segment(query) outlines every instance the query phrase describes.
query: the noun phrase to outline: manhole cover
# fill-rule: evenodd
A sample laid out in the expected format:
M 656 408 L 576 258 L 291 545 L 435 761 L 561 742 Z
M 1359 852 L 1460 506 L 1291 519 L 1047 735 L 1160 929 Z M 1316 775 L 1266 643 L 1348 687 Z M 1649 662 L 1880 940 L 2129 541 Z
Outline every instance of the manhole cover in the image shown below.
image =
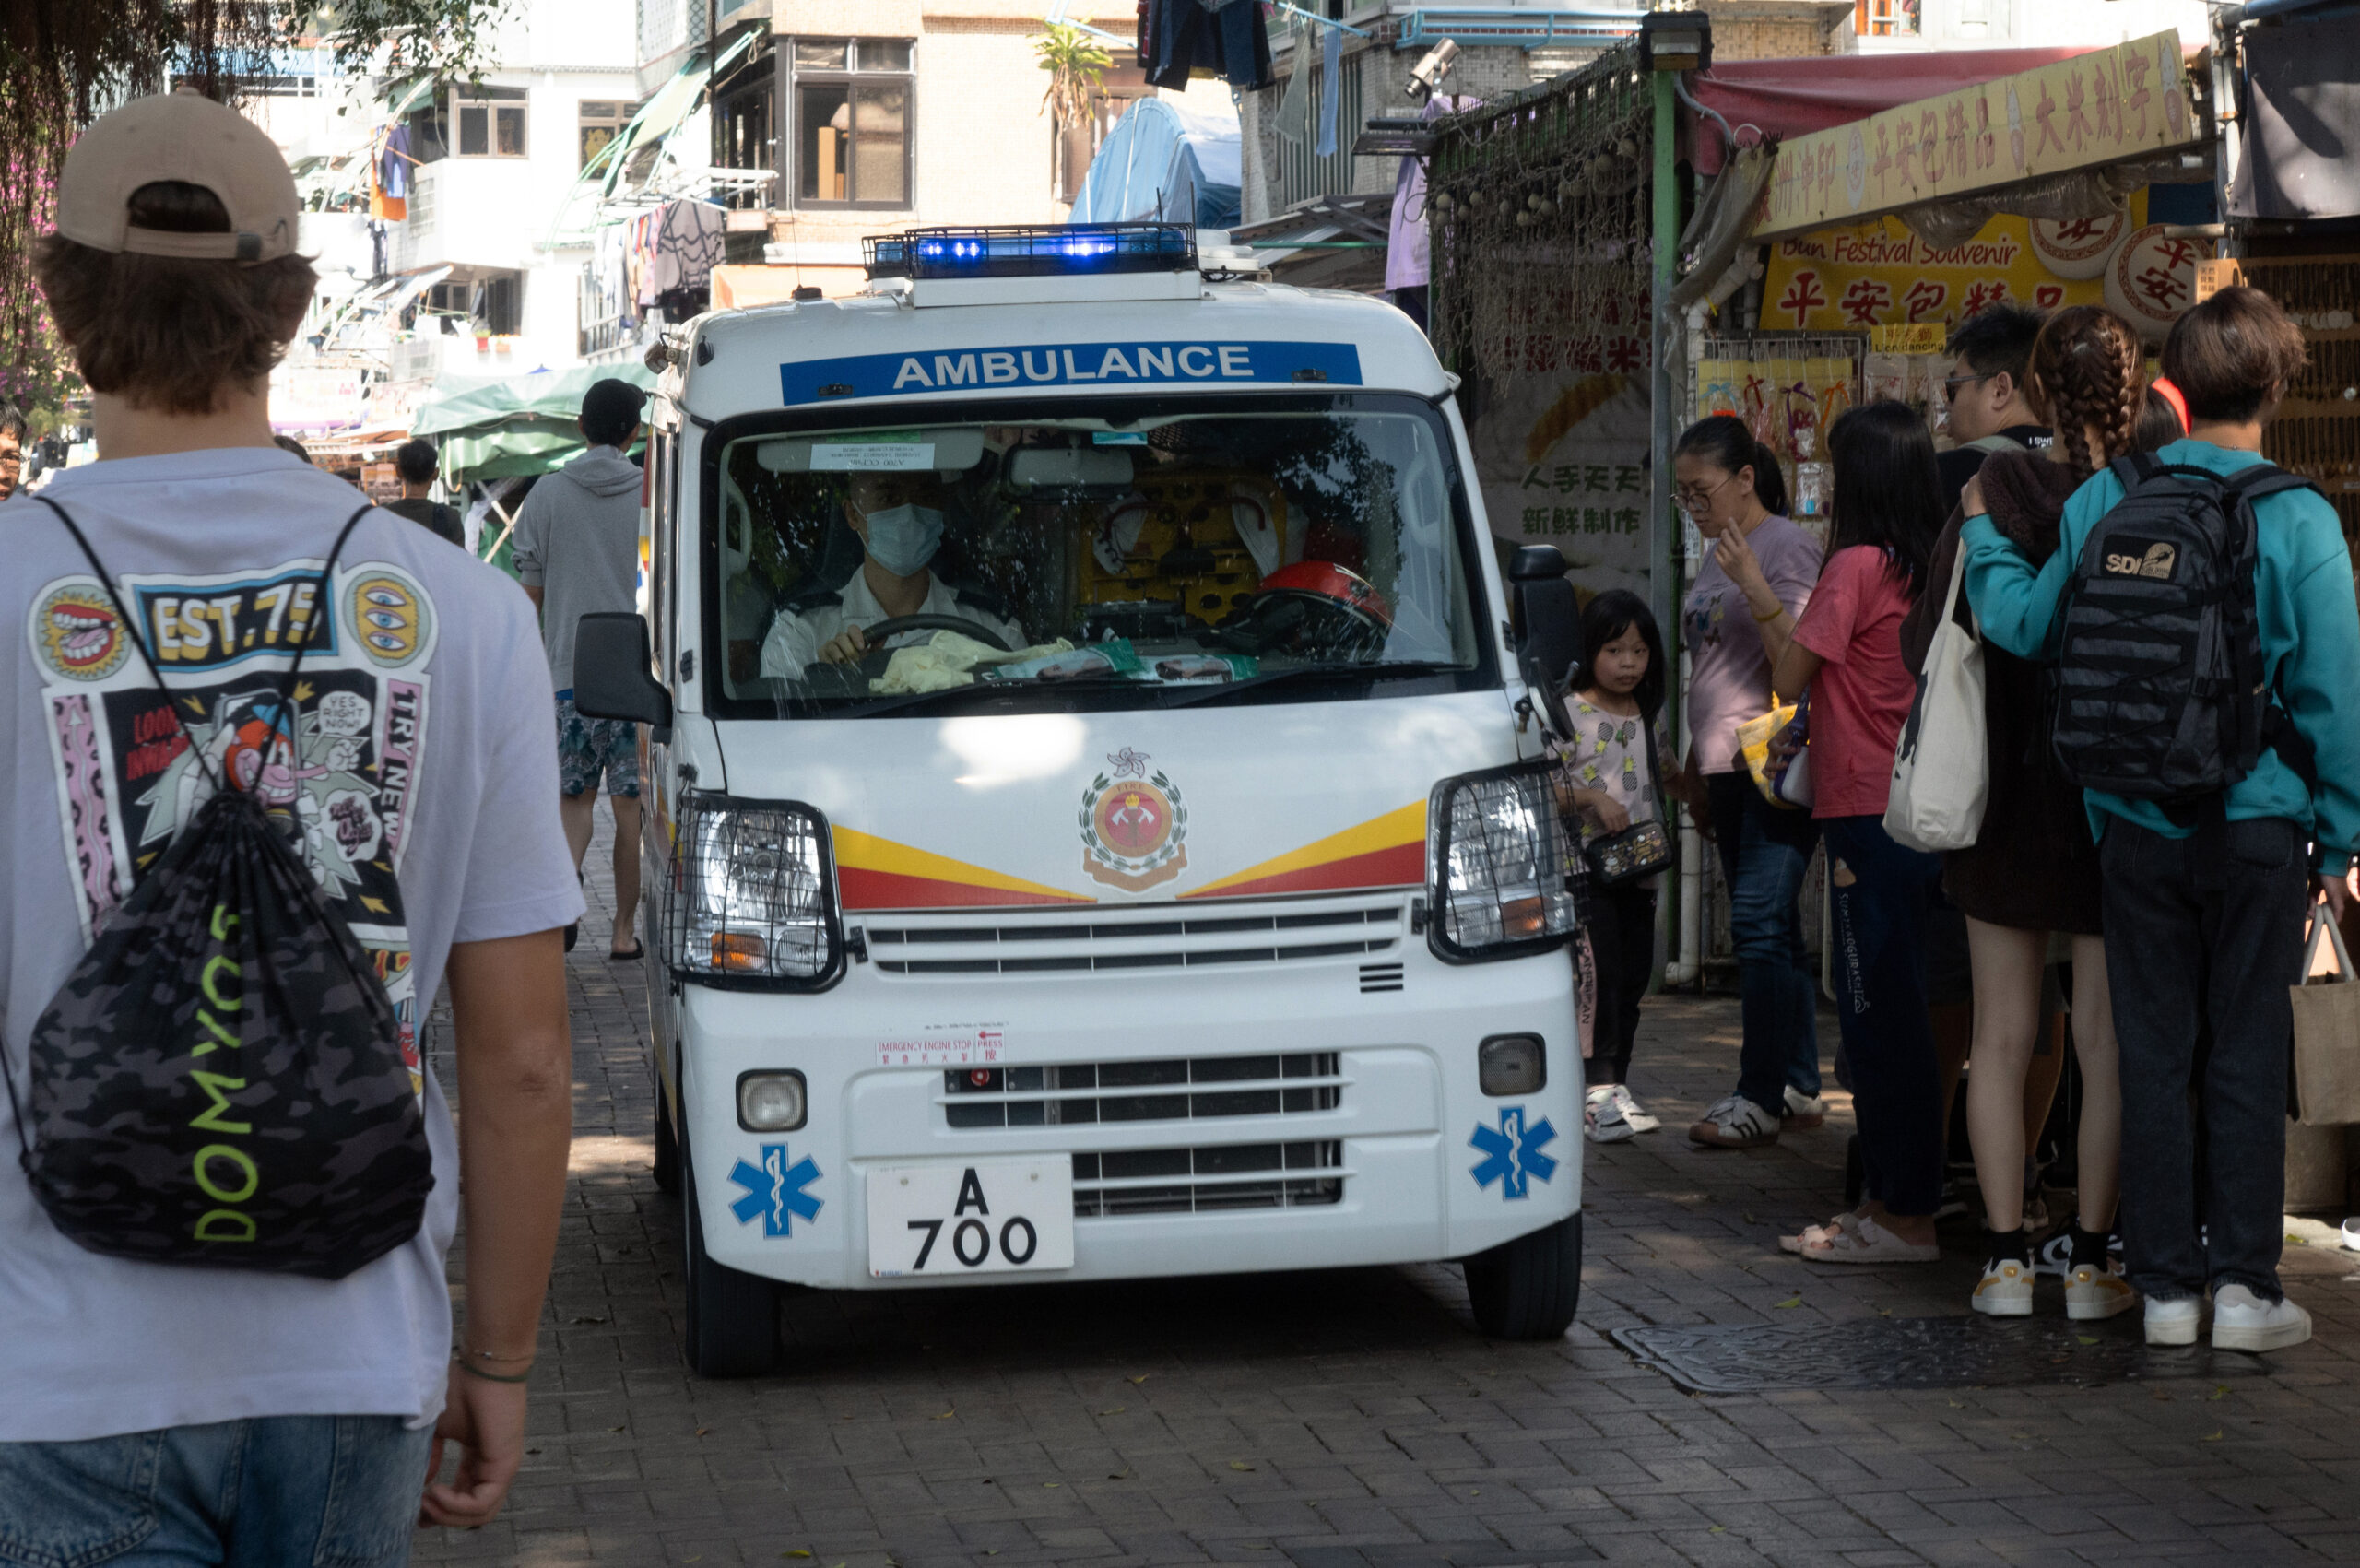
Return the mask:
M 2268 1365 L 2260 1357 L 2208 1347 L 2146 1347 L 2136 1314 L 2109 1322 L 2084 1325 L 2050 1317 L 2004 1321 L 1976 1316 L 1849 1319 L 1831 1324 L 1626 1327 L 1611 1330 L 1610 1338 L 1634 1357 L 1695 1393 L 1729 1393 L 1786 1388 L 1904 1389 L 2059 1384 L 2092 1385 L 2124 1381 L 2267 1375 Z
M 1545 1550 L 1452 1543 L 1414 1544 L 1347 1547 L 1327 1546 L 1281 1546 L 1294 1568 L 1556 1568 L 1568 1564 L 1584 1564 L 1603 1561 L 1600 1553 L 1586 1547 L 1552 1547 Z

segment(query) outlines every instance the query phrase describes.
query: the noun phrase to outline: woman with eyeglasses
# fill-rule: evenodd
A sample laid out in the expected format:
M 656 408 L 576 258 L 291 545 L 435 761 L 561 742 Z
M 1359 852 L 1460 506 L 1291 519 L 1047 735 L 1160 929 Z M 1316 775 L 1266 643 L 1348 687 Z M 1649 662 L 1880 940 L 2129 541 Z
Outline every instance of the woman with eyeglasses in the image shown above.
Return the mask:
M 1729 895 L 1732 935 L 1739 966 L 1743 1035 L 1737 1087 L 1689 1129 L 1692 1141 L 1708 1148 L 1745 1149 L 1776 1141 L 1783 1118 L 1801 1129 L 1822 1121 L 1814 976 L 1805 950 L 1798 898 L 1818 831 L 1808 812 L 1773 808 L 1755 787 L 1739 754 L 1736 728 L 1770 709 L 1772 664 L 1785 651 L 1820 572 L 1822 552 L 1818 540 L 1785 516 L 1785 484 L 1776 456 L 1734 416 L 1722 415 L 1692 425 L 1674 446 L 1675 497 L 1712 548 L 1682 605 L 1682 632 L 1693 661 L 1686 711 L 1692 740 L 1687 775 L 1700 778 Z M 1732 571 L 1742 563 L 1751 592 Z

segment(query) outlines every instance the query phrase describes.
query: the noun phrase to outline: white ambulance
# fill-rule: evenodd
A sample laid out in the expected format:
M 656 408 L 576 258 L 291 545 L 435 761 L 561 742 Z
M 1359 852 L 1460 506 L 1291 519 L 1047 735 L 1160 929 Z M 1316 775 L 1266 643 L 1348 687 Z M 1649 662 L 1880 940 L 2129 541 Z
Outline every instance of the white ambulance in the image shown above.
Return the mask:
M 856 1291 L 1463 1260 L 1477 1324 L 1494 1337 L 1558 1337 L 1575 1312 L 1580 1255 L 1582 1067 L 1567 949 L 1575 920 L 1565 843 L 1544 773 L 1544 725 L 1573 651 L 1575 605 L 1554 549 L 1527 549 L 1501 581 L 1449 378 L 1411 321 L 1378 300 L 1280 287 L 1200 258 L 1185 227 L 925 230 L 870 242 L 867 293 L 702 317 L 669 336 L 651 417 L 651 615 L 584 618 L 575 678 L 582 711 L 648 723 L 645 873 L 660 1179 L 686 1202 L 687 1357 L 703 1375 L 755 1373 L 778 1364 L 777 1284 Z

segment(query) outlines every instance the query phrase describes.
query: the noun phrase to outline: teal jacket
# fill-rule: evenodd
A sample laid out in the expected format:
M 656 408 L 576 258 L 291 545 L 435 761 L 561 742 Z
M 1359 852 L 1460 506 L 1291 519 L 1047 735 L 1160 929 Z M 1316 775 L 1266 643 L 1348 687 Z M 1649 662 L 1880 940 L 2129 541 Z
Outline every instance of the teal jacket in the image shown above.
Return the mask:
M 2354 569 L 2334 509 L 2316 493 L 2291 490 L 2259 502 L 2257 595 L 2260 640 L 2268 674 L 2278 700 L 2316 750 L 2319 786 L 2313 794 L 2272 749 L 2227 794 L 2226 815 L 2231 820 L 2283 817 L 2302 824 L 2321 848 L 2323 870 L 2340 875 L 2360 843 L 2360 606 L 2355 605 Z M 1962 530 L 1967 595 L 1986 639 L 2027 660 L 2053 660 L 2060 646 L 2065 593 L 2092 527 L 2122 498 L 2123 487 L 2109 471 L 2099 471 L 2071 496 L 2063 513 L 2059 548 L 2037 572 L 1985 516 L 1970 519 Z M 2155 803 L 2091 791 L 2085 796 L 2094 838 L 2102 834 L 2105 816 L 2118 816 L 2167 837 L 2183 837 L 2190 830 L 2172 823 Z M 2262 461 L 2258 454 L 2184 439 L 2160 449 L 2158 460 L 2227 474 Z

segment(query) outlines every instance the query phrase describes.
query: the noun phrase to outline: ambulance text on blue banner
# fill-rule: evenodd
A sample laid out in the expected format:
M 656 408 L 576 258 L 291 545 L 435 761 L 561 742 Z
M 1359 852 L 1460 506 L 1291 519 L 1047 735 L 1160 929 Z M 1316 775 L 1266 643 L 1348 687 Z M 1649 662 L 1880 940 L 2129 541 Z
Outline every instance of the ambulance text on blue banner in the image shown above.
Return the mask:
M 1032 345 L 870 355 L 782 363 L 782 400 L 788 405 L 831 400 L 1029 386 L 1136 386 L 1214 383 L 1304 383 L 1354 386 L 1363 383 L 1357 350 L 1351 343 L 1263 341 L 1118 342 Z

